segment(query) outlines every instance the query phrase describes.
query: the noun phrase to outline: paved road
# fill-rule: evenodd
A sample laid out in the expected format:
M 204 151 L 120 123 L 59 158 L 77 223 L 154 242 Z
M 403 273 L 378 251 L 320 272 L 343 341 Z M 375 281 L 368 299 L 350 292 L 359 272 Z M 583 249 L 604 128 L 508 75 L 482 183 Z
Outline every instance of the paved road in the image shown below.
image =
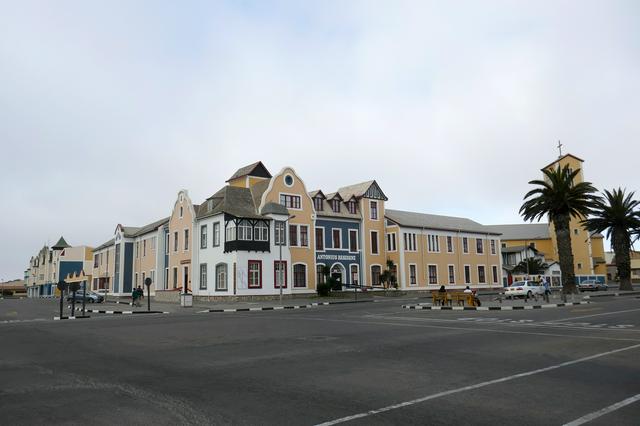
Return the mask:
M 164 315 L 136 316 L 94 316 L 85 320 L 0 323 L 0 424 L 290 424 L 318 424 L 336 421 L 356 425 L 401 424 L 480 424 L 561 425 L 595 413 L 591 425 L 637 425 L 640 409 L 640 298 L 610 298 L 582 306 L 532 311 L 453 312 L 409 311 L 394 303 L 371 303 L 310 308 L 305 310 L 217 314 L 189 311 Z

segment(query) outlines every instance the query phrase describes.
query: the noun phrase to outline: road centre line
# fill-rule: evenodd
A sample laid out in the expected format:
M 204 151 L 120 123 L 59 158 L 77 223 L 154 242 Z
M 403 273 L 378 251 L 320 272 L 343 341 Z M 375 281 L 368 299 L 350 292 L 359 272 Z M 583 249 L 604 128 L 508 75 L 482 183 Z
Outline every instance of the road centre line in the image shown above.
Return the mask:
M 592 336 L 582 336 L 582 335 L 534 332 L 494 329 L 488 329 L 473 327 L 470 328 L 447 326 L 420 324 L 374 321 L 361 321 L 337 319 L 331 319 L 320 317 L 299 316 L 295 318 L 317 321 L 334 322 L 341 322 L 357 324 L 380 325 L 398 326 L 403 327 L 431 328 L 457 330 L 476 332 L 477 331 L 498 333 L 507 334 L 518 334 L 540 336 L 580 338 L 583 339 L 605 340 L 616 341 L 640 342 L 640 339 L 628 338 L 616 338 Z M 581 328 L 578 330 L 590 330 L 592 329 Z M 562 327 L 562 329 L 570 329 L 570 327 Z M 277 319 L 287 319 L 282 317 L 277 317 Z
M 603 313 L 593 314 L 562 319 L 558 320 L 551 320 L 546 322 L 557 322 L 568 321 L 576 319 L 588 318 L 592 317 L 608 315 L 613 315 L 621 313 L 625 313 L 629 312 L 640 311 L 640 308 L 635 308 L 637 309 L 632 309 L 620 311 L 606 312 Z
M 572 421 L 563 425 L 564 426 L 578 426 L 588 422 L 609 413 L 624 407 L 635 402 L 640 400 L 640 393 L 634 396 L 626 399 L 617 403 L 611 405 L 602 409 L 591 413 Z
M 438 398 L 455 394 L 517 379 L 542 373 L 591 360 L 621 352 L 640 348 L 640 344 L 629 346 L 569 361 L 534 370 L 524 372 L 467 386 L 438 393 L 411 400 L 364 412 L 321 423 L 316 426 L 329 426 L 382 413 L 428 401 Z
M 394 320 L 421 322 L 449 322 L 461 324 L 461 322 L 477 324 L 486 324 L 491 325 L 496 324 L 510 326 L 545 327 L 559 329 L 588 330 L 624 331 L 640 333 L 640 330 L 628 328 L 633 325 L 615 325 L 604 327 L 605 324 L 598 324 L 578 326 L 579 323 L 574 324 L 570 323 L 552 323 L 549 321 L 535 322 L 534 320 L 520 319 L 515 319 L 509 318 L 501 319 L 493 317 L 467 317 L 454 319 L 434 318 L 429 318 L 410 316 L 388 316 L 392 314 L 390 313 L 382 317 L 374 316 L 364 316 L 364 318 L 373 317 L 380 319 L 384 318 Z

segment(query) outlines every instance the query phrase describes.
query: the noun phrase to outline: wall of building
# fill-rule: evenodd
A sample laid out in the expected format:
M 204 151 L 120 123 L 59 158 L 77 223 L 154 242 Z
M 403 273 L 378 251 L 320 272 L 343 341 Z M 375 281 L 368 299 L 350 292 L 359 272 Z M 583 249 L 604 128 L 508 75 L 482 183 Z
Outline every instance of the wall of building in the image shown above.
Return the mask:
M 191 288 L 190 282 L 192 277 L 191 258 L 191 251 L 194 235 L 193 224 L 195 217 L 195 213 L 192 202 L 186 190 L 181 190 L 178 194 L 169 221 L 169 258 L 168 262 L 169 272 L 169 282 L 168 289 L 182 288 L 185 284 L 184 280 L 185 276 L 185 267 L 187 272 L 187 287 Z M 185 245 L 185 230 L 188 230 L 189 236 L 189 241 Z M 177 282 L 173 280 L 173 270 L 177 268 Z M 176 248 L 176 237 L 177 239 L 177 251 Z

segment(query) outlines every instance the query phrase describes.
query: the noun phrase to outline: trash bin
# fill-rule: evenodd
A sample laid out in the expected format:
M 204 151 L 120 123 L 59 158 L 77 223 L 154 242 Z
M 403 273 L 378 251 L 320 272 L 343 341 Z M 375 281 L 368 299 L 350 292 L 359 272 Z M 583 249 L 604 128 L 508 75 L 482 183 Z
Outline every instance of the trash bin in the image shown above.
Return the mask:
M 180 295 L 181 305 L 183 307 L 192 307 L 193 303 L 193 295 L 191 294 L 182 294 Z

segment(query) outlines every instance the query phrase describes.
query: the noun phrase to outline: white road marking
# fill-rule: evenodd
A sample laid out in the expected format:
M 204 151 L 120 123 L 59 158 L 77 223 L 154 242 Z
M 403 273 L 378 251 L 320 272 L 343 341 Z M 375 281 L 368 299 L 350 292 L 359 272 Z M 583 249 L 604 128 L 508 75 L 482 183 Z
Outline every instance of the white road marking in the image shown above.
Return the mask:
M 559 337 L 567 338 L 566 337 L 586 339 L 620 341 L 635 342 L 639 342 L 639 339 L 627 338 L 616 338 L 593 336 L 586 336 L 571 334 L 571 335 L 555 333 L 531 332 L 497 329 L 490 329 L 475 327 L 468 327 L 470 328 L 461 327 L 438 325 L 417 324 L 393 322 L 373 321 L 363 321 L 340 319 L 333 319 L 322 317 L 299 316 L 295 318 L 310 320 L 330 322 L 339 322 L 369 325 L 382 325 L 406 327 L 432 328 L 467 331 L 472 332 L 478 332 L 476 331 L 508 334 L 516 334 L 540 336 Z M 560 329 L 570 329 L 570 327 L 563 327 Z M 278 317 L 273 317 L 284 320 L 286 318 Z M 585 330 L 583 327 L 579 330 Z
M 328 426 L 346 422 L 405 407 L 442 397 L 480 388 L 521 378 L 534 375 L 599 358 L 617 353 L 634 349 L 640 348 L 640 344 L 630 346 L 589 356 L 542 368 L 500 378 L 446 391 L 399 403 L 361 413 L 356 414 L 325 422 L 317 426 Z
M 586 415 L 563 425 L 564 426 L 578 426 L 588 422 L 609 413 L 640 400 L 640 394 L 636 395 L 602 409 Z
M 588 318 L 592 317 L 608 315 L 613 315 L 621 313 L 625 313 L 629 312 L 640 311 L 640 309 L 632 309 L 628 310 L 608 312 L 607 312 L 596 314 L 587 315 L 574 317 L 557 320 L 551 320 L 546 322 L 557 322 L 568 321 L 576 319 Z

